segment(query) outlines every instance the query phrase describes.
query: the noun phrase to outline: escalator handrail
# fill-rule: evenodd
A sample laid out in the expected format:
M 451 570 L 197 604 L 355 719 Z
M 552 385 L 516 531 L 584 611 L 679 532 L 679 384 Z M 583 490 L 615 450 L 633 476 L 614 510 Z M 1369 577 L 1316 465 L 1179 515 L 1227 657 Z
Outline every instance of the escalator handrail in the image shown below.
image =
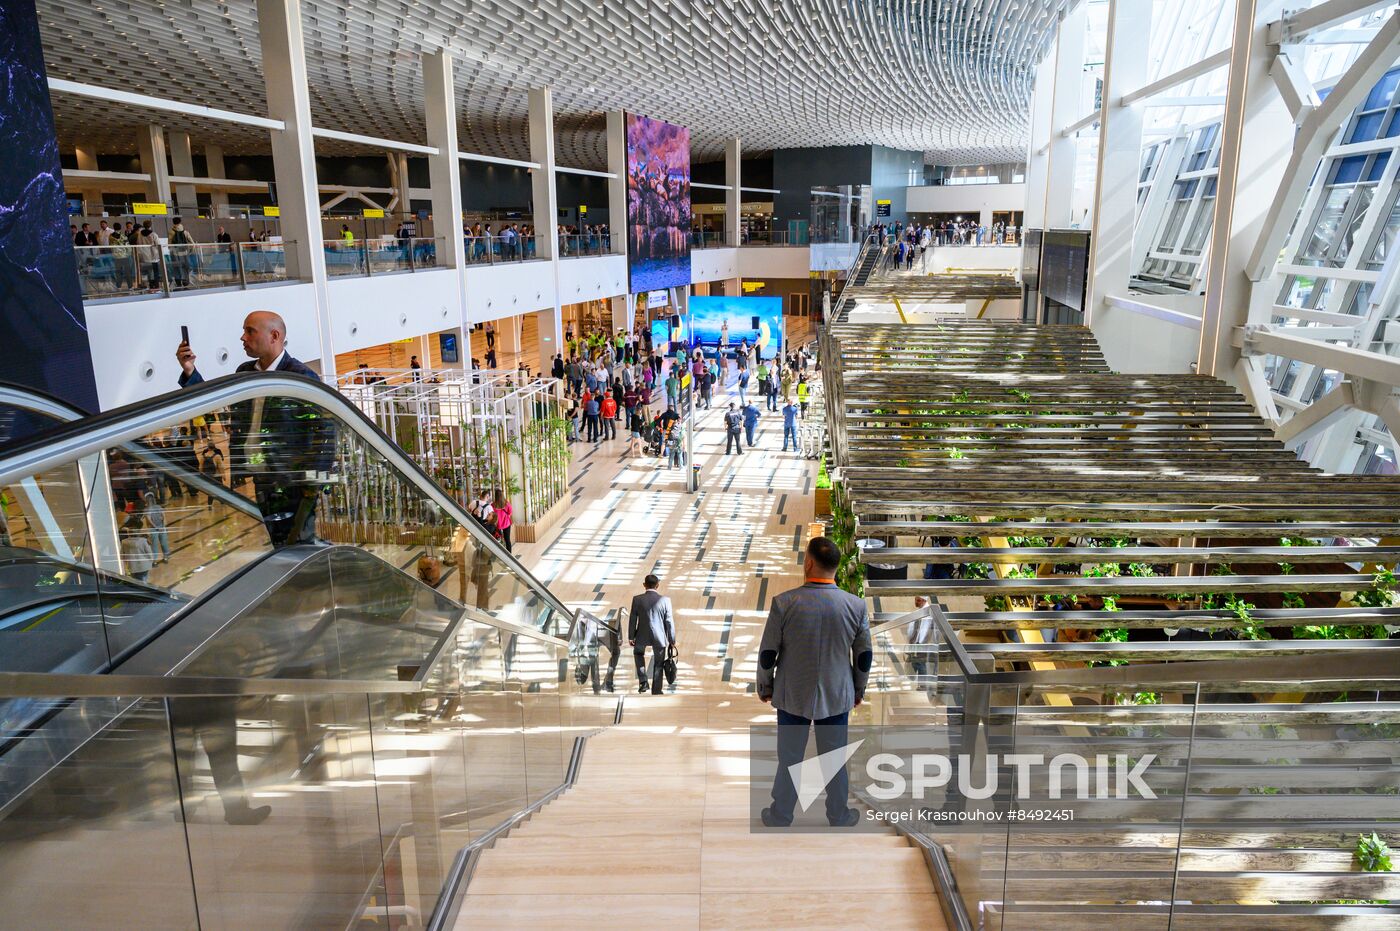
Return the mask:
M 315 380 L 296 375 L 245 372 L 216 378 L 199 384 L 44 430 L 6 449 L 0 457 L 0 486 L 77 461 L 88 455 L 147 436 L 218 408 L 262 397 L 290 397 L 324 407 L 401 472 L 408 481 L 461 525 L 477 542 L 490 548 L 493 557 L 512 569 L 534 593 L 565 617 L 574 618 L 573 613 L 490 535 L 484 533 L 473 518 L 351 402 L 333 388 Z
M 217 499 L 253 518 L 261 520 L 261 515 L 254 502 L 223 485 L 187 468 L 182 464 L 141 443 L 131 442 L 120 447 L 145 464 L 155 466 L 174 475 L 184 484 Z M 0 406 L 6 405 L 42 414 L 62 423 L 69 423 L 83 419 L 87 415 L 53 395 L 28 387 L 0 381 Z M 0 456 L 8 450 L 0 446 Z

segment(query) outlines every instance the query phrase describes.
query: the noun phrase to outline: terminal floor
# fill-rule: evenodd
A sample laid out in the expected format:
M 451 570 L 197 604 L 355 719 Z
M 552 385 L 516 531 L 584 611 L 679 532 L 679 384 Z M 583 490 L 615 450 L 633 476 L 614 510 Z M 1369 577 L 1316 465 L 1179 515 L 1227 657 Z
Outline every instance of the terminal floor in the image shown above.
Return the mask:
M 695 457 L 702 469 L 701 492 L 685 494 L 681 470 L 665 470 L 655 459 L 628 459 L 625 439 L 577 446 L 573 506 L 564 521 L 538 543 L 516 547 L 524 562 L 569 605 L 604 610 L 626 605 L 648 572 L 657 572 L 675 607 L 680 671 L 675 695 L 628 694 L 622 724 L 589 739 L 576 785 L 486 852 L 472 880 L 458 927 L 617 927 L 634 923 L 675 927 L 942 928 L 944 922 L 921 853 L 894 834 L 754 834 L 749 825 L 748 726 L 773 722 L 773 711 L 752 694 L 757 646 L 772 596 L 802 582 L 801 554 L 812 513 L 816 463 L 781 451 L 781 415 L 764 414 L 756 449 L 726 457 L 719 399 L 711 412 L 702 412 Z M 625 649 L 620 669 L 632 659 Z

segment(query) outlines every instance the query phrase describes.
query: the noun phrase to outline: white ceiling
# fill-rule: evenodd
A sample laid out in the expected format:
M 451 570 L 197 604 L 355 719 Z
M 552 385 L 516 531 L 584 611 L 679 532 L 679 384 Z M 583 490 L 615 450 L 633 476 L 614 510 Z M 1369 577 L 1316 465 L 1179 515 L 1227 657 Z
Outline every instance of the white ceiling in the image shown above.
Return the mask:
M 579 167 L 603 166 L 603 112 L 620 107 L 691 127 L 695 160 L 720 159 L 725 138 L 737 135 L 749 153 L 787 147 L 872 143 L 925 152 L 928 161 L 946 165 L 1023 160 L 1033 61 L 1042 53 L 1056 15 L 1069 0 L 302 0 L 314 123 L 318 126 L 413 142 L 424 142 L 420 54 L 446 46 L 455 55 L 462 149 L 525 159 L 528 87 L 554 87 L 559 163 Z M 254 0 L 38 0 L 48 69 L 54 76 L 228 109 L 265 114 Z M 137 111 L 55 94 L 54 103 L 62 142 L 91 141 L 102 151 L 134 151 L 133 127 L 150 117 Z M 156 121 L 241 153 L 267 151 L 266 137 L 253 129 L 197 122 L 162 113 Z M 318 152 L 344 151 L 318 141 Z

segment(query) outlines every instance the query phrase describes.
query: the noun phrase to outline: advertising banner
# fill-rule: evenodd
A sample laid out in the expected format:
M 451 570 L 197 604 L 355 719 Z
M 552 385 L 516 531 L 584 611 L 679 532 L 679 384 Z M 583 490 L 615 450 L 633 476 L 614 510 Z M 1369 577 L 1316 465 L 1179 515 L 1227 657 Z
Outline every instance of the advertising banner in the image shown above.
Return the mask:
M 708 351 L 717 350 L 723 346 L 734 349 L 743 345 L 758 346 L 762 359 L 773 360 L 781 350 L 783 327 L 781 297 L 692 296 L 689 300 L 689 345 L 691 350 L 702 347 Z
M 691 275 L 689 234 L 691 219 L 689 129 L 627 112 L 625 117 L 627 174 L 627 211 L 629 292 L 634 293 L 689 285 Z
M 0 2 L 0 74 L 6 75 L 4 94 L 0 95 L 0 167 L 0 256 L 0 343 L 7 347 L 4 369 L 5 380 L 48 392 L 84 410 L 96 412 L 98 405 L 88 334 L 48 86 L 34 2 Z M 85 255 L 82 261 L 96 264 L 98 257 Z M 23 432 L 22 426 L 13 423 L 7 430 Z

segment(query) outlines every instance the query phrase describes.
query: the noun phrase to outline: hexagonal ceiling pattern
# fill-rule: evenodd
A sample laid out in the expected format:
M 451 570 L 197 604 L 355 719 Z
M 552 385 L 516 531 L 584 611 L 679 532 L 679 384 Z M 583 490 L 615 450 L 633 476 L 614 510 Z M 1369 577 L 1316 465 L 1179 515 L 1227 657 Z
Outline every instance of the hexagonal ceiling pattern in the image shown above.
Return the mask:
M 424 141 L 420 54 L 444 47 L 455 55 L 461 148 L 490 155 L 527 159 L 527 89 L 553 86 L 559 164 L 596 169 L 604 163 L 603 113 L 621 107 L 691 127 L 695 160 L 721 159 L 724 140 L 737 134 L 749 154 L 790 147 L 871 143 L 925 152 L 928 162 L 957 165 L 1023 160 L 1033 68 L 1068 0 L 303 0 L 302 9 L 314 119 L 317 126 L 413 142 Z M 49 72 L 57 77 L 244 112 L 265 113 L 254 0 L 38 0 Z M 134 128 L 148 118 L 140 111 L 57 93 L 54 102 L 62 142 L 90 141 L 102 151 L 134 152 Z M 161 114 L 148 119 L 242 153 L 267 152 L 267 138 L 256 130 Z M 354 151 L 318 142 L 318 152 Z

